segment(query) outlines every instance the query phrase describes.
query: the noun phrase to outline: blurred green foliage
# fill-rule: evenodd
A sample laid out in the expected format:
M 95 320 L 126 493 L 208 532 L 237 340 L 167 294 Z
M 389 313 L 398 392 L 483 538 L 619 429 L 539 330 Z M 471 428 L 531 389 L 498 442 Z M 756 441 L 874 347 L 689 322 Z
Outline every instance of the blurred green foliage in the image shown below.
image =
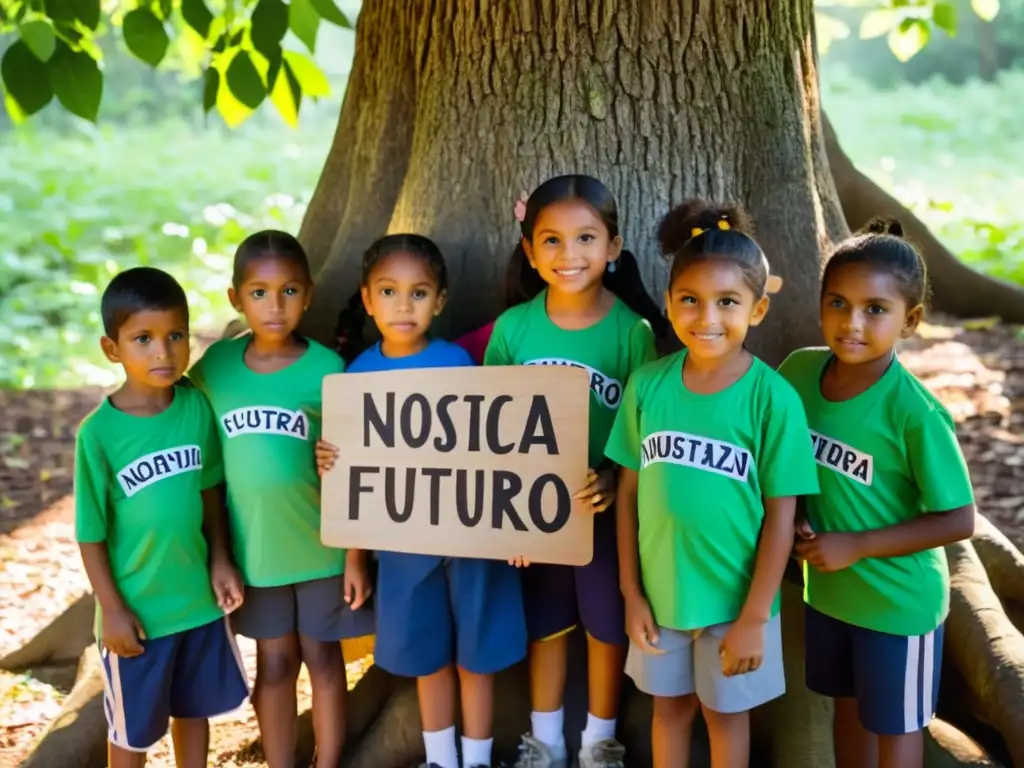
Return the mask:
M 951 250 L 972 266 L 997 277 L 1024 285 L 1024 173 L 1021 161 L 1021 124 L 1024 119 L 1024 105 L 1018 95 L 1024 92 L 1024 70 L 1003 71 L 990 83 L 973 82 L 960 87 L 937 77 L 921 85 L 901 84 L 890 91 L 880 92 L 839 64 L 822 70 L 822 102 L 844 149 L 859 168 L 922 218 Z
M 938 75 L 958 85 L 975 78 L 991 80 L 998 71 L 1024 66 L 1024 0 L 949 0 L 894 3 L 887 0 L 815 0 L 818 46 L 828 68 L 843 62 L 855 68 L 859 76 L 877 87 L 890 88 L 905 82 L 920 83 Z
M 0 157 L 0 386 L 41 387 L 110 383 L 114 372 L 100 351 L 99 293 L 114 273 L 129 266 L 151 263 L 171 272 L 183 283 L 189 298 L 194 328 L 217 331 L 233 314 L 226 297 L 234 248 L 246 234 L 269 225 L 297 232 L 304 209 L 327 154 L 334 127 L 333 119 L 305 120 L 298 132 L 269 124 L 246 126 L 234 132 L 214 129 L 198 132 L 190 123 L 170 120 L 144 127 L 96 128 L 80 122 L 78 132 L 61 136 L 27 127 L 3 135 Z
M 182 0 L 0 0 L 0 78 L 4 91 L 4 105 L 11 120 L 19 124 L 55 101 L 72 114 L 93 122 L 98 118 L 106 82 L 102 65 L 111 49 L 121 49 L 149 68 L 164 66 L 203 76 L 198 96 L 204 113 L 216 109 L 227 125 L 234 127 L 244 122 L 265 102 L 269 102 L 286 122 L 295 126 L 304 98 L 318 99 L 330 95 L 328 79 L 314 59 L 321 22 L 351 30 L 352 20 L 331 0 Z

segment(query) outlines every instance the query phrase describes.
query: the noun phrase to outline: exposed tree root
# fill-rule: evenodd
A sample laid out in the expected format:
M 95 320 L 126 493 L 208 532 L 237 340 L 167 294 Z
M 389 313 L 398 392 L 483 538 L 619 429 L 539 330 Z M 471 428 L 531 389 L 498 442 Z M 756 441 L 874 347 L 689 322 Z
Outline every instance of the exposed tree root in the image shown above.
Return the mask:
M 951 606 L 949 619 L 946 624 L 946 648 L 963 676 L 977 705 L 981 717 L 999 731 L 1015 764 L 1024 766 L 1024 637 L 1012 624 L 993 590 L 980 558 L 969 541 L 947 546 L 951 577 Z
M 987 572 L 992 588 L 1003 603 L 1013 602 L 1024 604 L 1024 554 L 998 528 L 982 515 L 978 514 L 975 521 L 975 530 L 972 543 Z
M 940 719 L 934 719 L 925 732 L 925 748 L 924 765 L 928 768 L 957 768 L 961 766 L 975 766 L 979 768 L 1004 768 L 994 760 L 975 741 L 952 725 Z
M 106 765 L 106 725 L 103 700 L 103 672 L 98 649 L 95 645 L 90 645 L 85 651 L 80 661 L 77 679 L 72 691 L 63 703 L 60 713 L 43 734 L 40 740 L 21 768 L 98 768 Z
M 87 593 L 74 602 L 21 648 L 0 659 L 0 670 L 17 671 L 47 665 L 57 665 L 76 662 L 82 655 L 83 651 L 94 641 L 93 627 L 95 603 L 92 593 Z
M 827 116 L 823 114 L 823 129 L 829 164 L 843 211 L 849 228 L 855 231 L 875 216 L 893 216 L 900 220 L 909 238 L 921 248 L 929 270 L 934 309 L 959 317 L 980 317 L 997 316 L 1008 322 L 1024 323 L 1024 290 L 1006 282 L 985 276 L 965 265 L 938 240 L 921 220 L 857 169 L 842 149 Z

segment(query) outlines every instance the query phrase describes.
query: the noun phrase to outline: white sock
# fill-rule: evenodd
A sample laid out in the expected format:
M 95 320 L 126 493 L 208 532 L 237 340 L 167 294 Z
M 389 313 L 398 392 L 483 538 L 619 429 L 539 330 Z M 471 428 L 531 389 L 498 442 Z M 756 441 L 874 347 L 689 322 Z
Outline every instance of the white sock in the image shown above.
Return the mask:
M 435 764 L 441 768 L 459 768 L 456 739 L 456 730 L 454 726 L 441 731 L 429 732 L 423 732 L 424 741 L 426 752 L 426 763 Z
M 565 758 L 566 754 L 566 748 L 564 736 L 564 710 L 560 708 L 553 712 L 542 712 L 532 711 L 531 716 L 531 725 L 532 735 L 549 749 L 553 758 L 557 760 Z
M 615 738 L 616 725 L 616 719 L 605 719 L 599 718 L 588 712 L 588 718 L 586 727 L 582 733 L 581 742 L 582 746 L 586 747 L 607 739 L 611 739 Z
M 483 765 L 486 768 L 490 768 L 491 763 L 492 743 L 492 739 L 481 740 L 462 737 L 462 756 L 464 768 L 476 768 Z

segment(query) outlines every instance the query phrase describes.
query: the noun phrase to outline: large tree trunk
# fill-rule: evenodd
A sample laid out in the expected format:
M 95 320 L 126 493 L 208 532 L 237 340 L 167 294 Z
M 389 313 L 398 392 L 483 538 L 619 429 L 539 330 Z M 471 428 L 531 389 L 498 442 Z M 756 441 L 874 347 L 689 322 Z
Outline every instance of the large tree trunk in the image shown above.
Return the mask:
M 373 239 L 387 232 L 414 231 L 434 237 L 446 255 L 453 278 L 450 305 L 437 325 L 448 336 L 491 320 L 498 313 L 501 274 L 517 235 L 512 209 L 518 194 L 557 173 L 586 172 L 605 181 L 618 198 L 626 243 L 637 255 L 650 288 L 660 296 L 667 272 L 653 239 L 658 220 L 673 205 L 691 194 L 742 202 L 757 222 L 759 240 L 786 284 L 765 324 L 752 334 L 753 347 L 772 363 L 798 344 L 817 342 L 817 283 L 821 245 L 847 233 L 825 153 L 819 107 L 811 0 L 772 3 L 756 0 L 729 3 L 648 1 L 467 3 L 454 0 L 366 0 L 359 17 L 355 61 L 332 150 L 301 231 L 322 286 L 309 313 L 307 328 L 319 340 L 327 340 L 344 299 L 357 287 L 360 254 Z

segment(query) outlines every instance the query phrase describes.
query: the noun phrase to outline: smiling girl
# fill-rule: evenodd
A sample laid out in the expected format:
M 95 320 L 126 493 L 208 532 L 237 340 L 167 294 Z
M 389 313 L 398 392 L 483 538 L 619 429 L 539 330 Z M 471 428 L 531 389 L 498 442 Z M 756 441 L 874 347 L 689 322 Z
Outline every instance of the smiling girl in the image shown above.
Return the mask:
M 680 768 L 688 764 L 691 731 L 698 709 L 702 709 L 710 737 L 712 764 L 718 768 L 746 768 L 749 763 L 749 710 L 782 695 L 785 689 L 778 592 L 792 545 L 796 497 L 817 492 L 817 481 L 803 408 L 791 385 L 743 347 L 750 328 L 760 324 L 768 310 L 769 263 L 757 243 L 734 226 L 744 218 L 737 209 L 691 200 L 667 214 L 658 237 L 672 264 L 665 299 L 672 327 L 685 349 L 644 366 L 629 381 L 605 453 L 621 467 L 617 492 L 619 558 L 630 646 L 627 670 L 639 689 L 654 696 L 652 743 L 655 768 Z
M 632 257 L 627 280 L 615 280 L 623 247 L 615 199 L 603 184 L 588 176 L 574 175 L 551 178 L 529 195 L 521 223 L 521 241 L 509 268 L 519 287 L 515 293 L 533 298 L 506 311 L 496 322 L 484 359 L 487 365 L 575 365 L 589 371 L 589 485 L 577 494 L 595 514 L 593 560 L 587 566 L 532 565 L 522 571 L 525 608 L 530 639 L 531 717 L 532 733 L 522 739 L 519 768 L 554 768 L 567 764 L 563 709 L 569 632 L 581 624 L 587 636 L 589 680 L 589 709 L 579 757 L 580 768 L 618 768 L 623 765 L 624 749 L 616 739 L 616 722 L 626 646 L 623 603 L 619 588 L 614 513 L 609 511 L 614 500 L 616 468 L 604 458 L 605 443 L 629 377 L 639 367 L 656 356 L 651 322 L 664 323 L 643 285 Z M 649 321 L 626 302 L 650 314 Z

